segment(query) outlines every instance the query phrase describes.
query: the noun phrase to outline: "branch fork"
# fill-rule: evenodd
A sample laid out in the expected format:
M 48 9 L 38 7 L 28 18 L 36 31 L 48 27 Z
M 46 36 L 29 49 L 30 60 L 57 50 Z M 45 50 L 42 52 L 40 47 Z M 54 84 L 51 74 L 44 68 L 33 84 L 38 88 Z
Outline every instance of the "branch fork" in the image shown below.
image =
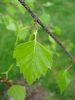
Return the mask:
M 75 58 L 69 53 L 61 42 L 51 33 L 48 29 L 39 19 L 34 13 L 28 6 L 24 1 L 25 0 L 18 0 L 24 7 L 29 13 L 32 17 L 34 21 L 35 24 L 36 22 L 49 34 L 59 45 L 65 52 L 72 60 L 74 62 L 75 62 Z M 36 24 L 34 25 L 36 26 Z M 36 28 L 37 28 L 38 27 L 36 27 Z

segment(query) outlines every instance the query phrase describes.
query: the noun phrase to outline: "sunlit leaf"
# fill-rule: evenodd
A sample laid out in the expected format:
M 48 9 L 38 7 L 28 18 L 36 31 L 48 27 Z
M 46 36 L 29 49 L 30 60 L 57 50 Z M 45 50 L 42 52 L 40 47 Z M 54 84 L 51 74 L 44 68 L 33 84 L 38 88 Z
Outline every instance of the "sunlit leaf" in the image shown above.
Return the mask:
M 40 78 L 41 75 L 45 75 L 48 68 L 51 69 L 52 61 L 52 57 L 50 53 L 51 52 L 49 52 L 39 43 L 36 41 L 36 43 L 34 39 L 33 41 L 21 44 L 16 47 L 14 53 L 13 57 L 16 58 L 17 62 L 17 65 L 19 65 L 21 73 L 23 73 L 25 78 L 26 78 L 29 85 L 31 85 L 33 82 L 34 81 L 38 78 Z
M 58 83 L 61 93 L 66 89 L 70 82 L 71 78 L 70 74 L 65 70 L 64 70 L 60 71 L 60 72 L 58 76 Z
M 8 95 L 12 98 L 14 98 L 14 100 L 25 100 L 26 92 L 24 88 L 22 86 L 18 85 L 13 85 L 13 86 L 9 88 L 8 93 Z

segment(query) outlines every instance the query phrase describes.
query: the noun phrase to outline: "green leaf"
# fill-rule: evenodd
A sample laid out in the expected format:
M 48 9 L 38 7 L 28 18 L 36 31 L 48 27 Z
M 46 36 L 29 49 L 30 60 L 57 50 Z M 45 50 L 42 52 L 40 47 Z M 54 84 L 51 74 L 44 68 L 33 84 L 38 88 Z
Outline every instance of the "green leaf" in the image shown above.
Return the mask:
M 15 7 L 11 5 L 12 6 L 8 5 L 7 9 L 6 7 L 7 12 L 11 14 L 12 15 L 16 14 L 15 13 Z M 10 10 L 11 8 L 11 12 Z
M 6 3 L 9 3 L 9 0 L 2 0 Z
M 32 11 L 34 9 L 34 5 L 33 2 L 28 2 L 28 0 L 27 0 L 27 4 L 31 9 Z
M 53 3 L 49 2 L 45 3 L 47 4 L 43 4 L 43 6 L 48 7 L 53 5 Z
M 24 41 L 28 34 L 29 30 L 27 29 L 23 30 L 19 30 L 18 37 L 20 42 L 22 39 Z
M 26 92 L 24 88 L 22 86 L 18 85 L 13 85 L 13 86 L 9 88 L 8 93 L 8 95 L 12 98 L 14 98 L 14 100 L 25 100 Z
M 34 3 L 34 0 L 26 0 L 26 2 L 33 3 Z
M 10 17 L 8 16 L 3 16 L 3 20 L 6 26 L 7 24 L 8 26 L 9 22 Z
M 46 25 L 44 26 L 48 26 L 48 25 L 50 21 L 50 15 L 46 13 L 44 13 L 39 17 L 41 21 Z
M 9 30 L 15 31 L 16 29 L 16 25 L 15 24 L 10 22 L 9 25 L 8 25 L 5 27 Z
M 31 85 L 33 82 L 34 81 L 38 78 L 40 78 L 41 74 L 44 75 L 45 75 L 48 68 L 51 69 L 52 61 L 52 54 L 51 56 L 50 52 L 47 51 L 41 44 L 36 41 L 36 43 L 34 40 L 32 41 L 18 45 L 15 49 L 13 57 L 16 58 L 17 62 L 17 66 L 18 64 L 20 66 L 20 70 L 22 74 L 23 73 L 25 78 L 26 78 L 29 85 Z
M 32 34 L 29 38 L 30 42 L 31 41 L 35 39 L 35 34 Z
M 0 14 L 0 24 L 2 24 L 2 16 Z
M 62 92 L 66 89 L 70 82 L 71 78 L 70 74 L 65 70 L 64 70 L 60 71 L 60 72 L 58 76 L 58 84 L 62 95 Z
M 31 8 L 32 11 L 34 8 L 34 0 L 26 0 L 27 5 Z
M 61 29 L 59 27 L 55 26 L 53 32 L 58 35 L 60 36 L 61 34 Z
M 19 0 L 12 0 L 11 2 L 14 4 L 15 1 L 15 6 L 18 8 L 14 10 L 17 12 L 21 12 L 19 13 L 25 14 L 25 10 L 23 6 L 17 1 Z

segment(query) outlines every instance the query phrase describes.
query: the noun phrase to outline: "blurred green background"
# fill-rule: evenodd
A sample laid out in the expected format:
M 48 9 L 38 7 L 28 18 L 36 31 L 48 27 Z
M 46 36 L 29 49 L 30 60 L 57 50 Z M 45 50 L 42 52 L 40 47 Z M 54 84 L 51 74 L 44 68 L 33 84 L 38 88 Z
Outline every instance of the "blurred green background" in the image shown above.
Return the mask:
M 4 71 L 8 70 L 8 69 L 13 62 L 14 64 L 14 65 L 12 69 L 9 73 L 9 75 L 8 79 L 10 79 L 14 81 L 18 80 L 24 76 L 21 74 L 20 73 L 19 67 L 17 67 L 16 68 L 15 61 L 13 58 L 13 53 L 15 46 L 16 45 L 29 41 L 29 36 L 34 33 L 35 29 L 35 27 L 33 27 L 33 28 L 20 31 L 20 29 L 21 29 L 27 26 L 31 26 L 34 22 L 30 15 L 29 14 L 21 5 L 18 1 L 19 0 L 0 0 L 0 73 L 4 72 Z M 25 0 L 26 2 L 29 6 L 36 14 L 47 27 L 63 44 L 68 51 L 75 57 L 75 0 Z M 62 69 L 66 69 L 72 62 L 70 58 L 68 56 L 54 40 L 38 25 L 38 41 L 43 45 L 52 53 L 53 57 L 53 65 L 51 70 L 48 70 L 48 71 L 45 77 L 42 76 L 35 84 L 34 87 L 38 88 L 36 87 L 42 86 L 44 87 L 47 94 L 45 97 L 45 100 L 75 100 L 75 70 L 75 64 L 73 65 L 71 69 L 69 69 L 69 72 L 71 76 L 71 82 L 67 89 L 66 89 L 62 95 L 61 96 L 60 91 L 58 85 L 58 74 Z M 0 85 L 0 93 L 4 86 L 1 82 Z M 52 95 L 52 96 L 50 95 L 51 93 Z

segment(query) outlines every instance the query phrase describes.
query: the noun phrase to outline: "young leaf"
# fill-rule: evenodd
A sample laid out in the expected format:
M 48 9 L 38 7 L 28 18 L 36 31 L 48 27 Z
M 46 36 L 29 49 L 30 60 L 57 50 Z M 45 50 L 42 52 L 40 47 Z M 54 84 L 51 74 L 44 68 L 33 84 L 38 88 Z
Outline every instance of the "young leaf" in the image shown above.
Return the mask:
M 26 95 L 26 91 L 25 90 L 22 86 L 18 85 L 13 85 L 13 86 L 9 88 L 8 93 L 8 95 L 12 98 L 14 98 L 14 100 L 24 100 Z
M 32 34 L 29 39 L 31 41 L 35 39 L 35 35 L 33 34 Z
M 63 70 L 59 73 L 58 78 L 58 84 L 62 95 L 62 92 L 66 89 L 70 82 L 71 78 L 70 74 L 65 70 Z
M 23 73 L 25 78 L 26 78 L 29 85 L 31 85 L 33 82 L 34 81 L 38 78 L 40 78 L 41 74 L 44 75 L 45 75 L 48 68 L 52 69 L 51 68 L 52 62 L 52 56 L 41 44 L 36 41 L 32 40 L 34 41 L 32 41 L 18 45 L 15 49 L 13 57 L 17 59 L 17 65 L 21 66 L 20 67 L 21 73 Z

